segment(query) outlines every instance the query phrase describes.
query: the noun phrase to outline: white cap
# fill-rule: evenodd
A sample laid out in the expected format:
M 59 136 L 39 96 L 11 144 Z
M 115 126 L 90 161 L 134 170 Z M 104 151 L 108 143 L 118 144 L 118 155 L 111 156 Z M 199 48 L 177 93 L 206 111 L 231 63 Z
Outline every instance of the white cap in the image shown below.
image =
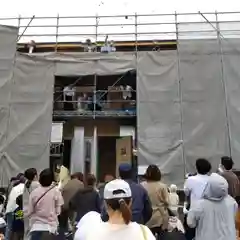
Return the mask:
M 116 199 L 126 198 L 130 198 L 132 195 L 131 190 L 129 185 L 126 181 L 118 179 L 112 181 L 108 183 L 107 183 L 104 189 L 104 199 L 113 199 L 118 198 Z M 120 190 L 123 192 L 119 193 L 113 193 L 118 190 Z
M 170 191 L 172 192 L 176 192 L 177 190 L 177 186 L 175 184 L 171 184 L 170 187 Z

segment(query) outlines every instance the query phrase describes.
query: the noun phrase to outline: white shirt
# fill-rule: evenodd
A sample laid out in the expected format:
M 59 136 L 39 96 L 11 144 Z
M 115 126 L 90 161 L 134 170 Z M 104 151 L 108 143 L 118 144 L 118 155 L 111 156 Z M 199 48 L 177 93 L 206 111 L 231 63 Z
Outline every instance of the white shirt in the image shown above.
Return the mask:
M 109 53 L 110 52 L 116 52 L 116 48 L 112 46 L 108 45 L 105 45 L 101 47 L 101 52 Z
M 187 179 L 184 186 L 184 191 L 186 195 L 186 196 L 190 196 L 190 200 L 191 204 L 190 208 L 199 200 L 201 199 L 207 183 L 209 179 L 209 175 L 205 175 L 197 174 L 196 176 L 192 176 Z
M 91 231 L 93 226 L 95 227 L 102 223 L 101 216 L 99 213 L 92 211 L 83 216 L 77 225 L 77 230 L 74 237 L 74 240 L 86 240 L 86 238 Z
M 179 197 L 177 193 L 170 193 L 169 196 L 169 206 L 172 211 L 177 211 L 178 209 L 179 201 Z
M 123 99 L 127 100 L 125 99 L 130 98 L 132 97 L 132 92 L 131 94 L 132 88 L 132 87 L 128 85 L 124 88 L 125 87 L 121 86 L 120 87 L 122 91 L 122 95 Z
M 6 209 L 6 213 L 9 213 L 14 212 L 14 211 L 17 207 L 16 200 L 18 196 L 22 195 L 24 191 L 24 186 L 26 186 L 22 183 L 18 184 L 17 186 L 13 187 L 9 195 L 8 201 Z
M 34 223 L 31 228 L 30 231 L 30 232 L 39 231 L 45 231 L 55 234 L 57 232 L 57 228 L 50 226 L 52 225 L 41 223 Z
M 65 96 L 75 96 L 76 89 L 73 87 L 68 86 L 66 87 L 65 87 L 63 91 Z
M 156 239 L 148 227 L 144 226 L 143 225 L 143 229 L 138 223 L 132 222 L 127 225 L 119 224 L 115 224 L 103 223 L 99 224 L 97 228 L 92 231 L 86 236 L 85 240 L 113 240 L 123 240 L 127 239 L 136 240 L 154 240 Z

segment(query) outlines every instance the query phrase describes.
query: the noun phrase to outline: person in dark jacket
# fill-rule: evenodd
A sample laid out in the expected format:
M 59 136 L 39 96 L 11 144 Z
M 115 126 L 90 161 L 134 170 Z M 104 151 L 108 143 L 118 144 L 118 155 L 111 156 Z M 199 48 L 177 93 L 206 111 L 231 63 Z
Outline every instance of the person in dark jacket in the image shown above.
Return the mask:
M 58 218 L 59 222 L 59 238 L 57 239 L 65 239 L 65 234 L 69 232 L 69 219 L 72 225 L 74 221 L 74 216 L 73 212 L 70 211 L 69 206 L 71 200 L 79 190 L 84 189 L 83 178 L 83 174 L 80 172 L 75 172 L 71 177 L 71 181 L 70 179 L 62 189 L 62 195 L 64 202 L 64 206 L 63 204 L 61 213 Z
M 23 205 L 23 196 L 21 195 L 17 197 L 16 202 L 16 203 L 18 207 L 14 210 L 13 217 L 12 227 L 12 231 L 10 235 L 11 236 L 10 239 L 13 240 L 22 240 L 24 235 L 24 222 Z
M 129 185 L 131 189 L 132 195 L 132 221 L 141 224 L 145 224 L 151 219 L 152 215 L 152 205 L 146 190 L 139 184 L 135 183 L 132 179 L 132 166 L 129 164 L 121 164 L 119 167 L 119 174 L 120 178 L 126 181 Z M 102 217 L 103 221 L 107 221 L 108 217 L 105 210 L 102 213 Z
M 86 186 L 82 189 L 78 191 L 75 195 L 70 201 L 69 205 L 72 210 L 76 212 L 76 221 L 79 222 L 82 217 L 87 213 L 91 211 L 94 211 L 100 213 L 101 211 L 101 202 L 99 194 L 96 189 L 96 179 L 94 175 L 90 174 L 86 177 Z
M 238 200 L 240 196 L 240 182 L 237 176 L 233 171 L 232 168 L 233 170 L 234 163 L 231 157 L 230 157 L 225 156 L 221 158 L 221 165 L 219 170 L 219 174 L 223 177 L 225 178 L 229 185 L 228 190 L 229 195 L 233 197 L 236 200 Z

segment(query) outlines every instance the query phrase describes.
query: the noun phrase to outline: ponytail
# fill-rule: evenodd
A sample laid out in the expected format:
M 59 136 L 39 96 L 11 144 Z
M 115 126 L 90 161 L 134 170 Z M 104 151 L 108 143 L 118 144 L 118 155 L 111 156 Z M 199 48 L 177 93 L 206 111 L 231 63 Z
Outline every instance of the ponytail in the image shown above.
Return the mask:
M 130 207 L 131 203 L 131 197 L 127 197 L 129 198 L 121 198 L 105 199 L 107 205 L 114 211 L 118 211 L 120 212 L 125 223 L 125 224 L 129 224 L 132 218 L 132 212 Z M 119 189 L 120 190 L 115 190 L 114 189 L 113 194 L 120 194 L 124 192 L 125 193 L 123 190 Z
M 32 181 L 33 180 L 27 180 L 26 184 L 25 182 L 25 186 L 28 190 L 30 188 Z
M 124 220 L 125 224 L 129 224 L 130 220 L 131 222 L 132 214 L 131 210 L 124 199 L 121 199 L 117 202 L 119 202 L 119 209 L 121 213 Z
M 28 190 L 29 189 L 32 183 L 32 182 L 37 175 L 37 170 L 34 168 L 30 168 L 26 170 L 24 174 L 24 175 L 27 180 L 26 184 L 25 182 L 25 186 Z

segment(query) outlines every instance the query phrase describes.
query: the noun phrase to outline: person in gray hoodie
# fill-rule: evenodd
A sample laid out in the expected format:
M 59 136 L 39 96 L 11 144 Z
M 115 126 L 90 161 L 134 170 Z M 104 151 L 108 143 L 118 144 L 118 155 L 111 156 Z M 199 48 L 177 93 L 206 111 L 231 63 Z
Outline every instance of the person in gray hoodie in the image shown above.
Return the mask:
M 196 228 L 196 233 L 195 240 L 236 240 L 236 236 L 235 219 L 238 207 L 236 202 L 228 193 L 228 184 L 226 180 L 221 176 L 215 173 L 213 173 L 209 178 L 209 180 L 203 193 L 203 199 L 201 200 L 192 208 L 190 210 L 187 217 L 187 222 L 189 227 Z

